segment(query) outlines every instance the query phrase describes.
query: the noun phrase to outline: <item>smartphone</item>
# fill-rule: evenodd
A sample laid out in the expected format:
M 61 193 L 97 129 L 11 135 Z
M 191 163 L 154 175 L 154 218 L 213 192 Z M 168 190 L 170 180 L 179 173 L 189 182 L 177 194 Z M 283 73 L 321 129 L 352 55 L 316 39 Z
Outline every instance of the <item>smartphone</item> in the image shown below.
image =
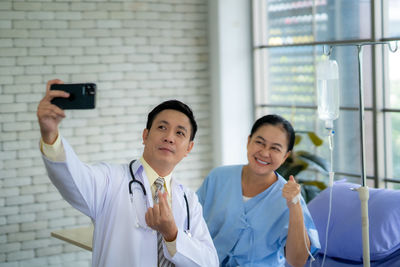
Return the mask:
M 68 92 L 70 94 L 69 98 L 55 98 L 50 102 L 56 105 L 62 109 L 95 109 L 96 88 L 96 84 L 92 83 L 77 83 L 75 84 L 52 84 L 49 90 L 60 90 Z

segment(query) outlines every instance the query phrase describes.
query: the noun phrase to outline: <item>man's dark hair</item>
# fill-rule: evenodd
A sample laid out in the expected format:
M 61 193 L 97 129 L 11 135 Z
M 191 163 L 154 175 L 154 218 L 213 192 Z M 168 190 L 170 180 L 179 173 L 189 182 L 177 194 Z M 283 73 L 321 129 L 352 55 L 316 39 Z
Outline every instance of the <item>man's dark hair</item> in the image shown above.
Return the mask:
M 191 128 L 190 141 L 193 141 L 196 133 L 197 131 L 197 124 L 194 117 L 192 110 L 187 105 L 180 101 L 176 100 L 169 100 L 163 102 L 154 108 L 148 115 L 146 127 L 149 131 L 155 118 L 158 114 L 164 110 L 175 110 L 180 112 L 186 115 L 189 119 L 191 124 Z
M 258 119 L 253 125 L 251 130 L 250 137 L 262 126 L 267 125 L 281 125 L 284 130 L 286 131 L 288 143 L 288 147 L 287 151 L 291 151 L 293 148 L 295 140 L 295 133 L 293 128 L 289 121 L 280 116 L 275 114 L 270 114 L 272 115 L 266 115 Z

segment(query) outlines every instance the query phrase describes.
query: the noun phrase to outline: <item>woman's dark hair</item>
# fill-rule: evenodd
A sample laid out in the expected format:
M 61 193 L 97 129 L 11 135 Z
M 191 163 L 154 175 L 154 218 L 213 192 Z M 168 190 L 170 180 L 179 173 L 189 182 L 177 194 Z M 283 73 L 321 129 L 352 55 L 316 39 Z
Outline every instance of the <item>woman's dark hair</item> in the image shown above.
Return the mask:
M 281 125 L 284 130 L 286 131 L 288 143 L 288 147 L 287 151 L 291 151 L 293 148 L 295 140 L 295 133 L 293 128 L 289 121 L 280 116 L 275 114 L 270 114 L 272 115 L 266 115 L 258 119 L 253 125 L 251 130 L 250 137 L 262 126 L 267 125 Z
M 168 110 L 169 109 L 178 111 L 186 115 L 189 119 L 191 124 L 191 128 L 190 141 L 193 141 L 196 133 L 197 131 L 197 124 L 194 117 L 192 110 L 187 105 L 180 101 L 176 100 L 169 100 L 163 102 L 154 108 L 148 115 L 146 127 L 149 131 L 155 118 L 158 114 L 164 110 Z

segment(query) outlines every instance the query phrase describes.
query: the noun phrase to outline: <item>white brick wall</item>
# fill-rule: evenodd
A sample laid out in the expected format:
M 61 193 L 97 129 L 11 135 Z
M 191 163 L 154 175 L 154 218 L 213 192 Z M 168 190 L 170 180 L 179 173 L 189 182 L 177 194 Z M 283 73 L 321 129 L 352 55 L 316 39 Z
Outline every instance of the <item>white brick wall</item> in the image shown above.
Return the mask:
M 90 220 L 69 206 L 61 197 L 47 177 L 38 149 L 39 134 L 36 113 L 37 105 L 44 93 L 46 80 L 59 78 L 67 82 L 96 82 L 98 86 L 97 110 L 87 111 L 66 111 L 67 118 L 61 125 L 62 134 L 68 139 L 82 159 L 87 162 L 106 161 L 123 163 L 139 156 L 142 151 L 141 134 L 145 124 L 147 112 L 162 100 L 176 98 L 188 103 L 193 109 L 200 126 L 193 151 L 176 170 L 175 175 L 189 187 L 196 190 L 212 165 L 211 124 L 210 120 L 211 100 L 209 89 L 207 24 L 207 0 L 61 0 L 34 0 L 26 1 L 0 0 L 0 215 L 0 267 L 13 266 L 90 266 L 90 253 L 49 236 L 51 231 L 62 228 L 89 224 Z

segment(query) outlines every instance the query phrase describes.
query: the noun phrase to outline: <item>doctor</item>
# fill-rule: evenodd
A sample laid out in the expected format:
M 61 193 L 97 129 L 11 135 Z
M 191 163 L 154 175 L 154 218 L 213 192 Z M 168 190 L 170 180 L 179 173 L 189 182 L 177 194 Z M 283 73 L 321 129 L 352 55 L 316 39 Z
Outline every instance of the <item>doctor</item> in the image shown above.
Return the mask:
M 52 99 L 58 97 L 68 98 L 68 92 L 49 90 L 51 84 L 62 83 L 59 79 L 47 82 L 46 94 L 38 106 L 37 113 L 41 136 L 40 147 L 49 177 L 66 201 L 91 218 L 94 224 L 92 266 L 151 266 L 218 266 L 218 257 L 208 230 L 202 215 L 202 208 L 198 201 L 196 194 L 185 188 L 171 176 L 174 167 L 191 151 L 197 127 L 194 117 L 190 108 L 182 102 L 172 100 L 161 103 L 149 113 L 146 128 L 143 132 L 144 151 L 141 158 L 128 164 L 120 165 L 103 163 L 91 165 L 81 162 L 69 144 L 59 133 L 58 125 L 65 116 L 64 111 L 51 103 Z

